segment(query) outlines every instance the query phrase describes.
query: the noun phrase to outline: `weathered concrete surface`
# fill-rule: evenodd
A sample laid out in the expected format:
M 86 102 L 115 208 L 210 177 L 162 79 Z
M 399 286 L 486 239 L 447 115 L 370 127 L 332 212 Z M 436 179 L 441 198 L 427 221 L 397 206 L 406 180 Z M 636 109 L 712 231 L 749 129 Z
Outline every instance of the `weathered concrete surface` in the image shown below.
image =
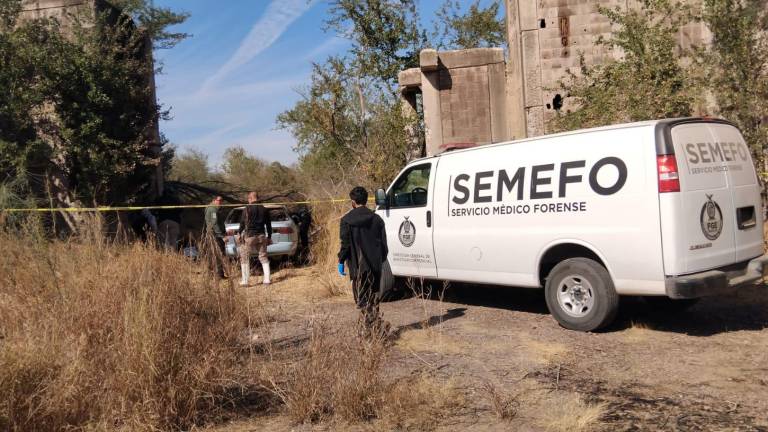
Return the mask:
M 620 58 L 622 54 L 619 50 L 609 50 L 594 43 L 598 37 L 609 38 L 614 30 L 608 19 L 599 12 L 599 7 L 614 9 L 636 8 L 640 3 L 636 0 L 504 0 L 508 11 L 519 11 L 519 26 L 516 30 L 510 26 L 508 36 L 510 48 L 508 61 L 510 65 L 523 64 L 521 75 L 514 74 L 514 67 L 508 67 L 508 92 L 522 87 L 526 129 L 529 136 L 547 133 L 546 121 L 556 113 L 556 105 L 552 101 L 558 96 L 557 89 L 560 81 L 567 78 L 569 72 L 579 74 L 580 54 L 587 65 L 594 65 Z M 678 45 L 683 48 L 709 43 L 711 34 L 703 23 L 694 23 L 682 27 L 678 35 Z M 700 5 L 700 0 L 689 0 L 689 4 Z M 517 113 L 509 113 L 513 118 Z
M 480 145 L 509 139 L 507 120 L 505 67 L 503 48 L 485 48 L 468 50 L 439 52 L 429 49 L 420 52 L 420 68 L 409 69 L 401 72 L 398 77 L 403 103 L 415 108 L 415 94 L 421 91 L 425 128 L 426 155 L 434 155 L 455 144 Z

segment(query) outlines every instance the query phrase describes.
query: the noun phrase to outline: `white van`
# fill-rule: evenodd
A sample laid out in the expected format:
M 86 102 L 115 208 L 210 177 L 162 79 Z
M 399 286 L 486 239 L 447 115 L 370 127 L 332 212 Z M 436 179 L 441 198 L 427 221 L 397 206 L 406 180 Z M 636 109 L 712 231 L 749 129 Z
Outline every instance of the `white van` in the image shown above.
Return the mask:
M 660 120 L 584 130 L 453 151 L 414 161 L 404 168 L 386 192 L 381 189 L 376 192 L 377 212 L 386 222 L 389 253 L 383 284 L 392 283 L 393 277 L 408 277 L 537 288 L 544 287 L 549 311 L 562 326 L 587 332 L 607 325 L 616 317 L 619 295 L 652 296 L 670 304 L 684 305 L 701 296 L 726 294 L 739 287 L 761 281 L 768 271 L 768 256 L 764 255 L 760 187 L 749 149 L 737 127 L 724 120 L 691 118 Z

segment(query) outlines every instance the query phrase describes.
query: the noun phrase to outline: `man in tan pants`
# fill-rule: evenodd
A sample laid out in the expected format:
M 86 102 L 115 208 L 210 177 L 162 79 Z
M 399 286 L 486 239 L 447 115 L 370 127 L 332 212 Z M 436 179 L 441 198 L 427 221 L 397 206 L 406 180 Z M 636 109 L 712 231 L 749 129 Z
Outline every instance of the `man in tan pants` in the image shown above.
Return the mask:
M 241 243 L 239 247 L 242 276 L 240 286 L 248 286 L 250 274 L 250 256 L 253 251 L 257 251 L 259 260 L 262 264 L 264 276 L 262 283 L 266 285 L 270 284 L 270 265 L 267 254 L 267 247 L 271 242 L 272 230 L 269 212 L 263 205 L 257 204 L 258 196 L 256 192 L 250 192 L 248 196 L 248 204 L 241 213 L 240 226 L 240 233 Z

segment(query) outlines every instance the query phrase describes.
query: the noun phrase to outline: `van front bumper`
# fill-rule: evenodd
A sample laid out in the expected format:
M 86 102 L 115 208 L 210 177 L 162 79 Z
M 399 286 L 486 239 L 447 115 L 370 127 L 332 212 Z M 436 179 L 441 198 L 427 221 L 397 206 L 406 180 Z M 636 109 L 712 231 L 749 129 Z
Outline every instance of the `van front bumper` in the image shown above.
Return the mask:
M 746 262 L 704 272 L 687 275 L 666 278 L 666 293 L 668 297 L 675 299 L 687 299 L 724 294 L 741 287 L 758 283 L 768 276 L 768 253 Z

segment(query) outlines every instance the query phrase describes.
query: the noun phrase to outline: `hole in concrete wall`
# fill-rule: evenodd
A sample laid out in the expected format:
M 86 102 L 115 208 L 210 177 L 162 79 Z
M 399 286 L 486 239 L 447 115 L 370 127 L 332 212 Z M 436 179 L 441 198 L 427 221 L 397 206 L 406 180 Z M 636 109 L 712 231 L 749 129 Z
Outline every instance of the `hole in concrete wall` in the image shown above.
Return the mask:
M 551 104 L 547 103 L 546 106 L 547 109 L 551 109 Z
M 541 29 L 547 28 L 546 27 L 546 20 L 544 19 L 540 19 L 539 21 L 539 25 Z
M 560 94 L 556 94 L 552 102 L 552 106 L 555 110 L 559 110 L 562 108 L 563 104 L 563 99 L 561 95 Z

